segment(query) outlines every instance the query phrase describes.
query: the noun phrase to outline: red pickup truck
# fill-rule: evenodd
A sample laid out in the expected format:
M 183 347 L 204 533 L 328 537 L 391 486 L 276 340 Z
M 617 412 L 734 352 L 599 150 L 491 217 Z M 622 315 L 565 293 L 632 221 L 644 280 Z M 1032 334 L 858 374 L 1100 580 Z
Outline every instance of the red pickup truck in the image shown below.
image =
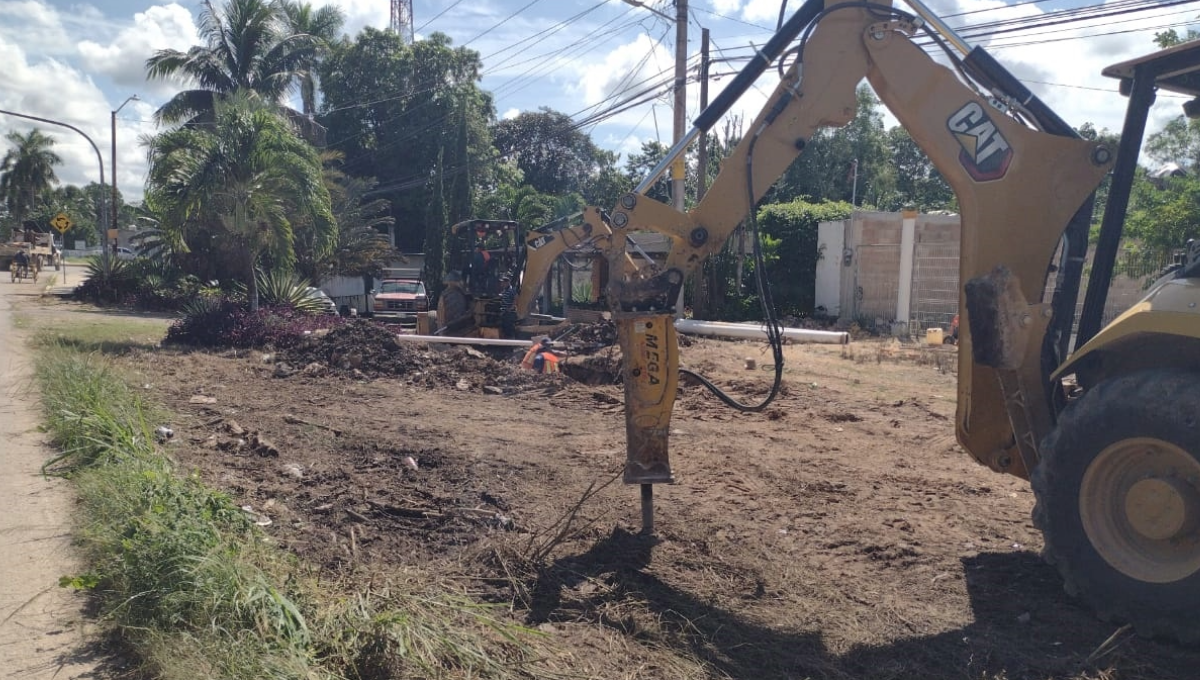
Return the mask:
M 373 307 L 374 314 L 378 316 L 392 316 L 415 319 L 417 313 L 427 311 L 429 307 L 426 289 L 423 283 L 418 279 L 390 278 L 382 281 L 379 289 L 375 293 Z

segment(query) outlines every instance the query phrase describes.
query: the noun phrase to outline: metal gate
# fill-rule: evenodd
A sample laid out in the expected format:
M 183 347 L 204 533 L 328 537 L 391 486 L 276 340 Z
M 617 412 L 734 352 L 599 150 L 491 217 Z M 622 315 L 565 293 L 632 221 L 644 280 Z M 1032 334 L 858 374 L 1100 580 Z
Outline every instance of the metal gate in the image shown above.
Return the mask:
M 959 242 L 915 243 L 912 290 L 910 312 L 910 328 L 921 329 L 939 327 L 948 330 L 954 316 L 958 313 L 959 297 L 959 263 L 960 253 Z
M 900 260 L 900 244 L 895 244 L 859 245 L 856 249 L 854 276 L 854 317 L 861 326 L 883 330 L 895 320 L 899 286 L 898 275 Z

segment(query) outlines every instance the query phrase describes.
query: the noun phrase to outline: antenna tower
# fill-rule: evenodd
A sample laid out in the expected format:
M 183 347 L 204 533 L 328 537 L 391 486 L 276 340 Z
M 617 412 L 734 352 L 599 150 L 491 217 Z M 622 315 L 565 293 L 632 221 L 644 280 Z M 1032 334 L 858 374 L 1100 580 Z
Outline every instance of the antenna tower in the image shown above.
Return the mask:
M 390 29 L 398 33 L 405 42 L 411 45 L 414 40 L 414 33 L 412 0 L 391 0 Z

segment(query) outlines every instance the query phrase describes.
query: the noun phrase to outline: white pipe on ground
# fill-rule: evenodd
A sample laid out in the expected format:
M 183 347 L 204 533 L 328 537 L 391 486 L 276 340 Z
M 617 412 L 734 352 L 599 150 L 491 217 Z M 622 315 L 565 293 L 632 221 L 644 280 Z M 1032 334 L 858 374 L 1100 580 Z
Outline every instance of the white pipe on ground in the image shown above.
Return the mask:
M 432 344 L 465 344 L 486 346 L 519 347 L 527 348 L 531 346 L 531 340 L 520 340 L 476 338 L 448 336 L 400 334 L 396 336 L 399 341 L 408 342 L 418 342 Z
M 755 339 L 766 339 L 766 326 L 761 324 L 747 324 L 701 321 L 685 319 L 674 322 L 678 332 L 690 334 Z M 784 328 L 782 332 L 785 339 L 797 342 L 805 342 L 831 344 L 849 344 L 849 334 L 845 332 L 823 331 L 806 329 Z

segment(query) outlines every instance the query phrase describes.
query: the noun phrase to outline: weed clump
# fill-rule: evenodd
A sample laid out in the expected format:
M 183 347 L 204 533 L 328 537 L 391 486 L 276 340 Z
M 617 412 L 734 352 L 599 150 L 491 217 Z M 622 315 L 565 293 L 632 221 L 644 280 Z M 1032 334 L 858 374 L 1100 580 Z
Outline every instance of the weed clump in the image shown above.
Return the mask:
M 158 449 L 152 424 L 163 417 L 123 381 L 108 362 L 61 344 L 44 346 L 37 370 L 50 432 L 63 453 L 47 464 L 46 471 L 76 480 L 82 511 L 76 533 L 87 564 L 85 572 L 62 578 L 60 585 L 91 591 L 110 630 L 141 660 L 146 676 L 172 680 L 219 678 L 231 680 L 285 679 L 490 678 L 530 677 L 525 668 L 531 655 L 523 628 L 434 579 L 420 578 L 396 587 L 372 585 L 370 592 L 332 591 L 328 583 L 315 583 L 312 570 L 272 547 L 261 529 L 225 494 L 206 488 L 196 475 L 181 475 Z
M 318 330 L 337 327 L 344 321 L 341 317 L 330 315 L 313 315 L 286 306 L 274 307 L 262 307 L 256 311 L 251 311 L 245 302 L 225 297 L 210 299 L 203 299 L 187 308 L 183 317 L 172 324 L 167 333 L 164 343 L 210 348 L 248 348 L 269 346 L 286 349 L 295 345 L 308 334 Z

